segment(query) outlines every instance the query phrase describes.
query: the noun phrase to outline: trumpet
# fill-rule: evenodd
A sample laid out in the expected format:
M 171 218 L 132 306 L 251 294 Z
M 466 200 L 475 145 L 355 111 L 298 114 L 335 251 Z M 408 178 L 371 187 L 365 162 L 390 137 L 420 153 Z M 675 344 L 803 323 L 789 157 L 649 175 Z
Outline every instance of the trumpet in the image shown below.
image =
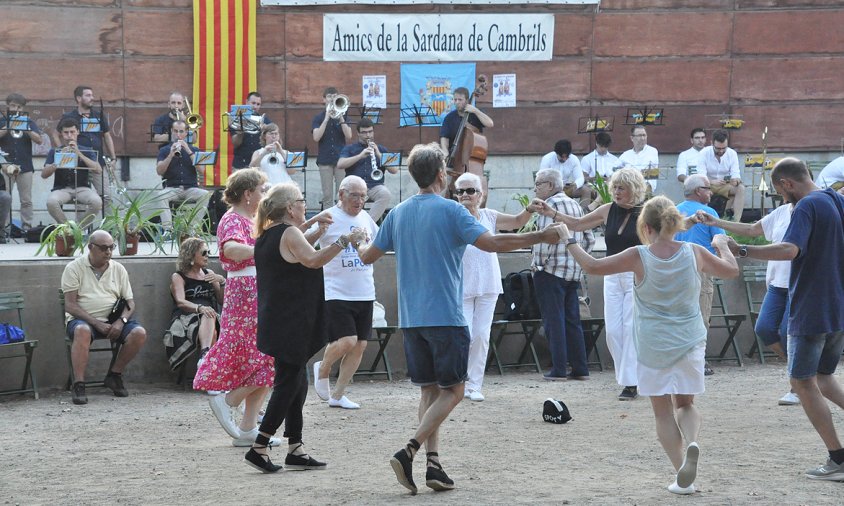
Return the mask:
M 327 113 L 330 118 L 337 120 L 344 116 L 347 111 L 349 107 L 350 102 L 348 96 L 341 94 L 337 94 L 332 103 L 328 106 Z
M 189 100 L 186 96 L 185 98 L 185 105 L 186 111 L 185 116 L 185 120 L 186 125 L 189 130 L 196 130 L 202 127 L 204 121 L 200 114 L 192 113 Z
M 373 145 L 371 142 L 369 147 L 373 147 L 373 151 L 370 155 L 371 166 L 372 168 L 370 175 L 370 178 L 375 181 L 379 181 L 383 179 L 384 175 L 382 170 L 378 168 L 375 154 Z

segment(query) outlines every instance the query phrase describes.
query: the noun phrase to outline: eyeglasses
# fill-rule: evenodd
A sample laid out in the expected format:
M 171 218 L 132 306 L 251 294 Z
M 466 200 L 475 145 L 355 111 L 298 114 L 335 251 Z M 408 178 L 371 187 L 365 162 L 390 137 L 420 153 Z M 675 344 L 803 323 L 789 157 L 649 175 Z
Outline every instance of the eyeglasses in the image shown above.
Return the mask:
M 300 199 L 296 199 L 295 202 L 299 202 L 306 203 L 306 199 L 302 198 Z
M 209 256 L 209 251 L 207 250 L 202 250 L 200 253 L 202 256 L 207 257 Z
M 352 199 L 364 201 L 368 198 L 367 194 L 353 193 L 345 193 L 346 196 Z
M 467 188 L 465 189 L 456 189 L 455 192 L 457 195 L 461 195 L 465 194 L 470 195 L 474 195 L 480 191 L 474 188 Z
M 91 243 L 91 246 L 94 246 L 98 248 L 101 252 L 105 253 L 113 251 L 117 246 L 115 243 L 113 243 L 109 245 L 102 245 L 94 243 Z
M 647 137 L 647 134 L 634 134 L 636 135 L 632 135 L 632 137 L 636 137 L 640 138 Z
M 539 182 L 536 182 L 534 186 L 534 188 L 538 188 L 543 184 L 547 184 L 551 185 L 552 183 L 549 181 L 543 181 Z
M 709 186 L 700 186 L 702 187 L 698 187 L 698 189 L 708 190 L 711 191 L 711 187 Z

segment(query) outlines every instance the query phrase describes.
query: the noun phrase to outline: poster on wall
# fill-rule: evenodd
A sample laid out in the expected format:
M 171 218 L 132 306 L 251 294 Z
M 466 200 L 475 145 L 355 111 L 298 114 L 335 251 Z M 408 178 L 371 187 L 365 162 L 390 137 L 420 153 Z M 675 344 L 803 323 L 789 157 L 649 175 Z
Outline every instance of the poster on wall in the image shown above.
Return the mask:
M 386 75 L 371 75 L 362 77 L 362 103 L 368 108 L 378 108 L 382 109 L 386 108 Z
M 516 107 L 516 74 L 494 74 L 492 84 L 493 106 L 495 108 Z
M 471 91 L 474 87 L 475 79 L 475 63 L 465 63 L 461 64 L 401 64 L 401 106 L 403 112 L 400 119 L 400 126 L 416 125 L 411 116 L 404 112 L 414 110 L 425 111 L 434 116 L 436 120 L 424 121 L 427 126 L 437 126 L 441 124 L 444 118 L 453 108 L 453 91 L 459 87 L 464 87 Z

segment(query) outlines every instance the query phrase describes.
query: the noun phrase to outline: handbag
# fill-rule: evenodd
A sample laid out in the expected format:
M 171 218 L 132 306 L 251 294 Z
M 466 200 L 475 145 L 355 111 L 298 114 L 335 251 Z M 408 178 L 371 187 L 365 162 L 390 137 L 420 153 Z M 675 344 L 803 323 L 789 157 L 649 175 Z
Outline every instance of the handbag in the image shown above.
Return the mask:
M 0 345 L 16 343 L 24 341 L 25 337 L 23 330 L 16 326 L 5 323 L 0 323 Z
M 115 302 L 107 318 L 107 323 L 111 324 L 115 322 L 122 317 L 123 312 L 128 304 L 125 298 L 119 297 Z

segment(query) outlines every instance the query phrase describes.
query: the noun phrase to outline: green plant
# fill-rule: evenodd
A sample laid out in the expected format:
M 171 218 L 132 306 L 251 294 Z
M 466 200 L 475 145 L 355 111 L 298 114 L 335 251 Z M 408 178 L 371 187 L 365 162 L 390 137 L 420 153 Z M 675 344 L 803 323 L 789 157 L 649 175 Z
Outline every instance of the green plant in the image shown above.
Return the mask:
M 527 208 L 531 201 L 531 197 L 526 194 L 515 193 L 511 196 L 511 200 L 513 200 L 517 202 L 521 205 L 523 209 Z M 517 231 L 520 233 L 529 232 L 537 230 L 537 218 L 535 214 L 533 214 L 526 224 Z
M 612 202 L 612 198 L 609 190 L 607 181 L 599 174 L 596 173 L 596 176 L 594 182 L 594 187 L 604 203 L 608 203 Z
M 201 198 L 194 202 L 184 201 L 179 204 L 173 211 L 172 216 L 172 233 L 171 253 L 180 246 L 181 241 L 188 237 L 197 237 L 202 239 L 208 244 L 212 243 L 211 225 L 207 213 L 208 203 L 212 194 L 209 193 Z
M 113 237 L 118 246 L 121 255 L 126 253 L 127 239 L 131 236 L 136 237 L 143 233 L 152 239 L 156 251 L 164 252 L 162 243 L 160 227 L 152 220 L 163 212 L 160 204 L 163 200 L 158 191 L 146 189 L 133 195 L 126 193 L 116 196 L 112 206 L 107 211 L 100 225 L 101 228 L 109 232 Z
M 45 228 L 40 237 L 40 246 L 35 255 L 39 255 L 43 250 L 47 256 L 55 256 L 57 253 L 57 242 L 61 240 L 70 251 L 66 252 L 65 256 L 74 256 L 77 252 L 81 252 L 84 248 L 86 240 L 85 229 L 92 224 L 95 218 L 92 214 L 85 217 L 79 222 L 72 220 Z

